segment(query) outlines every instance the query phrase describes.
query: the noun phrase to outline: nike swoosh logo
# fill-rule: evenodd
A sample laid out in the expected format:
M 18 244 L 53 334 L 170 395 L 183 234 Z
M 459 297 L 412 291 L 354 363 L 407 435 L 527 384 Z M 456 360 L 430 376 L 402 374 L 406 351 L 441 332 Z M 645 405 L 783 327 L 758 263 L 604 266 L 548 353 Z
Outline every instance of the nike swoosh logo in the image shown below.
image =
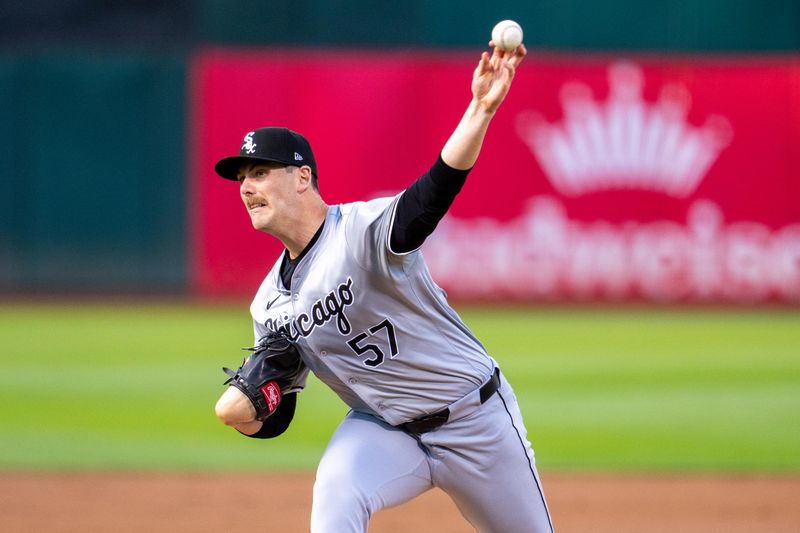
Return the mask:
M 280 294 L 277 296 L 271 301 L 266 305 L 266 310 L 269 310 L 274 303 L 280 298 Z

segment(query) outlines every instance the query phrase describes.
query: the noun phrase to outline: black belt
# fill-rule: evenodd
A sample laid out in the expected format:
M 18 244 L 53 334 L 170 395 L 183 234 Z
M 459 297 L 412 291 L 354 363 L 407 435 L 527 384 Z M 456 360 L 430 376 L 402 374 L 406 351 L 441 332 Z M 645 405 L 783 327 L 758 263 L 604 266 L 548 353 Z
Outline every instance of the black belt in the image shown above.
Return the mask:
M 443 425 L 448 420 L 450 413 L 449 407 L 437 412 L 396 426 L 410 433 L 420 434 L 431 431 Z M 491 378 L 480 389 L 479 395 L 481 404 L 485 403 L 500 387 L 500 383 L 499 368 L 496 368 Z

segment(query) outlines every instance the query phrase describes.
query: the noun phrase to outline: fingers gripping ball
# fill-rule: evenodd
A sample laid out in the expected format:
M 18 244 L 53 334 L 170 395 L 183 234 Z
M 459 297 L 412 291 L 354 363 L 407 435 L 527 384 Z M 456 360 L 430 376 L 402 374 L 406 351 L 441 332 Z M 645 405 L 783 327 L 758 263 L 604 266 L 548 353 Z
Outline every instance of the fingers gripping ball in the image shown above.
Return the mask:
M 271 333 L 259 341 L 258 345 L 248 349 L 254 351 L 235 372 L 227 367 L 222 369 L 230 378 L 223 383 L 235 387 L 248 397 L 256 411 L 256 419 L 262 421 L 269 417 L 277 408 L 285 391 L 291 386 L 302 369 L 303 364 L 295 343 L 284 334 Z
M 512 20 L 504 20 L 497 23 L 492 30 L 492 40 L 495 46 L 506 51 L 511 51 L 518 47 L 522 42 L 523 38 L 523 32 L 521 26 L 516 22 Z

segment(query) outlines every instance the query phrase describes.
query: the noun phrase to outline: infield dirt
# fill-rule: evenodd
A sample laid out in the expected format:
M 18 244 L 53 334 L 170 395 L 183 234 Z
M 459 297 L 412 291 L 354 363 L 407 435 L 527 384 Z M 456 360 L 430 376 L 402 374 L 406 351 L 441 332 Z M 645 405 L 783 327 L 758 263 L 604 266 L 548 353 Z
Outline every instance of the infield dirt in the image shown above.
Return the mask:
M 313 479 L 310 474 L 280 474 L 70 473 L 33 473 L 3 472 L 0 476 L 0 521 L 3 531 L 17 533 L 40 532 L 216 532 L 257 531 L 295 533 L 307 531 Z M 747 531 L 794 532 L 800 530 L 800 476 L 722 476 L 546 474 L 541 475 L 557 532 L 743 532 Z M 456 533 L 473 531 L 444 493 L 435 489 L 402 506 L 377 513 L 371 523 L 370 532 Z

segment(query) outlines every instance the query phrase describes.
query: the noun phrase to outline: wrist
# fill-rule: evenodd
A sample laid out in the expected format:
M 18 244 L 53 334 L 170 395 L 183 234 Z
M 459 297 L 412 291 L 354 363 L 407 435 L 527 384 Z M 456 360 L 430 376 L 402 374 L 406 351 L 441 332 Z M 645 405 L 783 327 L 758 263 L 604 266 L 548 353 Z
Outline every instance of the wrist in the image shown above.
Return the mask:
M 491 108 L 487 107 L 480 99 L 473 97 L 467 112 L 471 117 L 480 120 L 485 120 L 488 122 L 495 115 L 498 105 Z

